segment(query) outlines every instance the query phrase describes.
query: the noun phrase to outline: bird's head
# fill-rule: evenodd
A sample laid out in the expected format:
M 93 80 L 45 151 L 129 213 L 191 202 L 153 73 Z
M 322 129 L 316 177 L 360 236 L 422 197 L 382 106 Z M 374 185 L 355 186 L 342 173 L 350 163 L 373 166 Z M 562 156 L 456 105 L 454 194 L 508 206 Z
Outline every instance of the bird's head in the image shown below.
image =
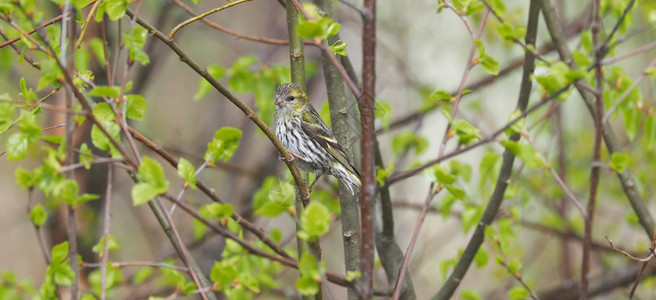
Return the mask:
M 309 102 L 308 97 L 300 86 L 294 83 L 284 83 L 277 87 L 275 96 L 277 109 L 282 109 L 291 111 L 297 114 L 302 112 L 301 111 L 305 108 Z

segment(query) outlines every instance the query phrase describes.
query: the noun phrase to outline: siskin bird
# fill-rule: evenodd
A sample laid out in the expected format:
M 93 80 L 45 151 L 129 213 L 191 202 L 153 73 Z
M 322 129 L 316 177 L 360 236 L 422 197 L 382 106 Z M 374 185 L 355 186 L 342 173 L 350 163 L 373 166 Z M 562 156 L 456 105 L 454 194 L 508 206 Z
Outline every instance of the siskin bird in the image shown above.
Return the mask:
M 360 176 L 343 149 L 309 101 L 308 97 L 299 85 L 292 83 L 286 83 L 279 86 L 276 91 L 276 108 L 274 116 L 275 133 L 295 160 L 297 166 L 306 171 L 315 173 L 317 179 L 324 173 L 330 174 L 341 180 L 354 195 L 354 188 L 360 188 Z

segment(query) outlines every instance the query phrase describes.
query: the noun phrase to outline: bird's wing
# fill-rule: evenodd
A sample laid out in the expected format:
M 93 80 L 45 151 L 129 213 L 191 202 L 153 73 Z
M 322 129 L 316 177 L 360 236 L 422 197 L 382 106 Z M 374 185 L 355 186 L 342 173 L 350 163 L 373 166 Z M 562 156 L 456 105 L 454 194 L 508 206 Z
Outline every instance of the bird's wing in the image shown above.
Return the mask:
M 340 163 L 359 178 L 360 174 L 351 163 L 342 146 L 337 141 L 332 133 L 327 127 L 315 109 L 311 109 L 302 115 L 301 128 L 307 135 L 316 141 L 325 149 Z

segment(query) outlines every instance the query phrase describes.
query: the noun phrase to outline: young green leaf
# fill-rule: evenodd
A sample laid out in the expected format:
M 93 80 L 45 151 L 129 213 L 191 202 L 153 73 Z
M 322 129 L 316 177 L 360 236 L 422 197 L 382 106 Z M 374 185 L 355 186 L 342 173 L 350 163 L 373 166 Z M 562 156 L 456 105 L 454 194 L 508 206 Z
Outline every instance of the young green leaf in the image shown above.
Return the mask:
M 45 208 L 40 204 L 36 204 L 30 211 L 29 216 L 30 222 L 31 220 L 33 224 L 38 227 L 42 226 L 45 222 L 47 218 L 47 214 Z
M 310 253 L 304 252 L 299 261 L 298 268 L 301 275 L 296 284 L 297 289 L 304 295 L 307 296 L 317 294 L 319 291 L 319 282 L 321 279 L 321 273 L 318 267 L 318 264 L 315 258 Z
M 229 160 L 234 154 L 239 145 L 242 134 L 241 130 L 231 127 L 223 127 L 216 132 L 213 141 L 208 144 L 208 148 L 205 154 L 204 159 L 209 162 L 213 163 L 219 159 L 225 161 Z
M 459 295 L 460 299 L 467 300 L 481 300 L 481 298 L 479 294 L 476 291 L 472 290 L 468 289 L 470 290 L 465 290 L 460 293 Z
M 195 168 L 190 162 L 183 158 L 180 158 L 177 167 L 178 175 L 185 180 L 186 183 L 188 184 L 195 190 L 197 189 L 196 185 L 196 181 Z
M 459 144 L 465 145 L 469 145 L 473 143 L 477 139 L 481 139 L 481 136 L 479 134 L 479 129 L 477 128 L 467 121 L 463 120 L 458 120 L 452 123 L 452 127 L 456 134 L 459 138 Z
M 126 116 L 131 119 L 142 121 L 144 120 L 147 104 L 145 99 L 142 95 L 132 94 L 126 96 L 127 100 Z
M 198 88 L 192 100 L 199 100 L 206 96 L 214 87 L 205 79 L 201 77 Z M 212 65 L 207 67 L 208 73 L 218 81 L 222 79 L 227 72 L 224 68 L 218 65 Z
M 610 165 L 610 167 L 614 170 L 619 173 L 623 173 L 626 169 L 628 165 L 629 161 L 629 155 L 622 153 L 618 152 L 614 152 L 611 156 Z
M 140 182 L 134 185 L 132 191 L 133 205 L 137 206 L 146 203 L 157 195 L 164 193 L 168 190 L 169 182 L 166 180 L 162 166 L 156 161 L 146 156 L 144 156 L 141 164 L 138 170 L 137 177 L 139 178 Z
M 330 213 L 324 205 L 318 202 L 312 202 L 306 207 L 301 216 L 301 226 L 302 230 L 298 232 L 299 238 L 310 241 L 314 241 L 329 230 L 331 217 Z
M 108 242 L 108 250 L 115 250 L 120 249 L 120 247 L 113 236 L 114 235 L 109 235 Z M 104 235 L 99 241 L 97 244 L 92 247 L 92 252 L 96 253 L 100 253 L 103 251 L 104 247 Z
M 295 190 L 293 185 L 285 181 L 281 181 L 276 177 L 269 176 L 265 179 L 261 187 L 258 189 L 253 197 L 254 214 L 270 218 L 275 217 L 286 211 L 292 206 L 295 194 Z

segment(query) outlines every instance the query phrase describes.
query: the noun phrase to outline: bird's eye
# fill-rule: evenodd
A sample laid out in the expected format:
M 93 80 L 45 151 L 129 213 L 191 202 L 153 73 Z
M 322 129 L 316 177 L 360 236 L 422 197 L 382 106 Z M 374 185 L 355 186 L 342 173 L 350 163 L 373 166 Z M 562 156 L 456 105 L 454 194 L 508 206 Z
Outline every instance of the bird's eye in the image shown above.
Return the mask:
M 296 98 L 295 97 L 290 95 L 291 96 L 289 96 L 285 99 L 288 101 L 292 101 Z

